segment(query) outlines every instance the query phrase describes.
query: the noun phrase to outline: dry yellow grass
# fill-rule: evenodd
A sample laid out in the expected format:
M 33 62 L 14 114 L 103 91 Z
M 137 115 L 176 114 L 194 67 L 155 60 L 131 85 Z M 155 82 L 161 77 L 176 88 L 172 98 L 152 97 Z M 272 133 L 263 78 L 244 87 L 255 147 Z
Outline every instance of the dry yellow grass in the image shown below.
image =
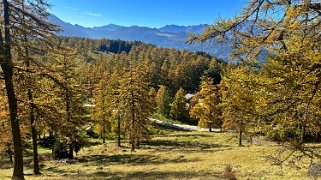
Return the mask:
M 274 151 L 277 147 L 274 145 L 253 145 L 245 144 L 245 147 L 237 147 L 237 138 L 236 134 L 230 133 L 182 132 L 172 132 L 165 135 L 158 135 L 152 138 L 149 143 L 143 143 L 140 149 L 135 152 L 130 152 L 128 147 L 119 148 L 115 146 L 115 142 L 109 142 L 105 145 L 94 146 L 81 150 L 78 156 L 78 162 L 73 164 L 58 163 L 54 161 L 46 161 L 42 162 L 42 175 L 37 177 L 28 174 L 25 179 L 224 179 L 223 173 L 226 165 L 231 165 L 238 179 L 309 179 L 306 175 L 307 169 L 298 169 L 287 166 L 281 168 L 270 164 L 263 156 Z M 0 179 L 10 178 L 12 169 L 0 169 Z M 31 168 L 26 168 L 25 172 L 31 174 Z

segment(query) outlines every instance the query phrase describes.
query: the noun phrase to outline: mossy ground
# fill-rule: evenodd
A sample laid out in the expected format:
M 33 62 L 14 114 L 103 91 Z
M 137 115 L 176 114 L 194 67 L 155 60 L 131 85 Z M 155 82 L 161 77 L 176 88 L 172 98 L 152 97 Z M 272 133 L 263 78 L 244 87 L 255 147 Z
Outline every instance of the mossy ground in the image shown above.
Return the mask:
M 298 169 L 290 166 L 281 167 L 276 165 L 272 165 L 264 156 L 275 151 L 279 147 L 275 144 L 250 145 L 247 141 L 244 147 L 237 147 L 237 134 L 233 133 L 186 132 L 175 132 L 167 131 L 155 136 L 148 142 L 142 143 L 141 148 L 134 152 L 130 152 L 127 141 L 122 144 L 125 146 L 119 149 L 114 141 L 109 141 L 105 144 L 96 145 L 82 149 L 78 154 L 76 163 L 70 164 L 50 160 L 50 150 L 41 149 L 41 176 L 32 176 L 32 164 L 30 156 L 26 158 L 26 179 L 224 179 L 224 170 L 227 165 L 231 165 L 238 179 L 310 179 L 306 176 L 307 168 Z M 10 179 L 12 171 L 7 161 L 1 160 L 0 179 Z

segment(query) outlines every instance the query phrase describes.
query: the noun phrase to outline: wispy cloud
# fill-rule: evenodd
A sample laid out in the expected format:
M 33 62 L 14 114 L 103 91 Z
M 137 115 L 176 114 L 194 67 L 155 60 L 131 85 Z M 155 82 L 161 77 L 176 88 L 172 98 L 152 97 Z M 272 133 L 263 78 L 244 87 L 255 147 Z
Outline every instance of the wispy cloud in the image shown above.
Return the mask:
M 63 6 L 63 8 L 75 11 L 79 11 L 79 9 L 77 8 L 72 7 L 68 6 Z
M 102 14 L 90 12 L 86 12 L 84 13 L 91 16 L 100 17 L 102 16 Z

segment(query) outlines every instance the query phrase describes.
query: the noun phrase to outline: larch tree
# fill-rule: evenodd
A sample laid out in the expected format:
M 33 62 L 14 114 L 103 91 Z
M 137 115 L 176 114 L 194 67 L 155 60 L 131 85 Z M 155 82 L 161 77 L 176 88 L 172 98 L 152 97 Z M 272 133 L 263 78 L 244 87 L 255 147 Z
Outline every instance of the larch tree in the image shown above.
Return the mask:
M 46 2 L 42 0 L 30 0 L 26 3 L 24 1 L 14 0 L 10 1 L 6 0 L 1 1 L 2 12 L 1 31 L 0 44 L 1 58 L 0 62 L 2 70 L 4 74 L 5 85 L 7 93 L 9 108 L 14 148 L 14 162 L 13 179 L 24 179 L 23 168 L 23 157 L 21 139 L 20 123 L 18 119 L 17 105 L 17 101 L 14 84 L 14 73 L 13 50 L 14 45 L 19 41 L 25 42 L 25 39 L 20 39 L 19 36 L 20 36 L 19 32 L 25 31 L 26 32 L 32 30 L 34 36 L 31 37 L 34 39 L 41 39 L 48 36 L 48 34 L 52 29 L 50 30 L 51 24 L 47 23 L 44 16 L 48 15 L 46 11 L 48 6 Z M 46 29 L 40 28 L 33 29 L 34 26 L 39 27 L 46 27 Z M 29 4 L 28 5 L 28 8 L 23 8 L 25 4 Z
M 150 95 L 151 99 L 152 112 L 155 113 L 157 109 L 157 105 L 156 98 L 157 93 L 155 89 L 152 87 L 149 92 L 149 97 Z
M 1 31 L 4 31 L 4 36 L 1 32 L 0 40 L 1 56 L 1 62 L 0 60 L 2 70 L 4 75 L 5 86 L 8 100 L 10 116 L 14 148 L 14 167 L 12 179 L 24 179 L 23 166 L 23 156 L 21 140 L 20 123 L 18 119 L 17 108 L 17 100 L 15 92 L 13 79 L 14 67 L 12 57 L 11 47 L 12 43 L 11 34 L 12 33 L 10 27 L 12 22 L 10 21 L 9 4 L 7 0 L 2 0 L 3 16 L 3 24 L 1 24 Z
M 59 110 L 63 116 L 61 122 L 58 122 L 58 129 L 57 135 L 61 134 L 68 144 L 69 148 L 69 158 L 72 159 L 74 158 L 73 154 L 75 147 L 75 145 L 79 139 L 79 133 L 81 130 L 86 118 L 85 116 L 86 110 L 84 107 L 86 101 L 84 93 L 84 88 L 79 75 L 80 71 L 79 66 L 81 63 L 80 59 L 72 49 L 64 46 L 63 43 L 57 47 L 56 53 L 50 54 L 49 60 L 52 61 L 52 69 L 54 69 L 54 77 L 57 77 L 52 91 L 57 96 L 56 101 L 58 108 L 64 107 L 64 110 Z
M 170 94 L 168 89 L 165 85 L 161 85 L 158 91 L 157 92 L 156 99 L 158 112 L 166 116 L 168 116 L 170 112 L 170 107 L 171 99 Z
M 110 97 L 108 93 L 108 92 L 112 91 L 107 87 L 108 80 L 108 76 L 106 75 L 102 75 L 101 79 L 97 85 L 97 86 L 94 92 L 94 97 L 93 97 L 95 105 L 95 106 L 92 112 L 92 116 L 90 116 L 94 119 L 96 126 L 95 130 L 96 129 L 98 129 L 100 135 L 103 140 L 103 143 L 105 143 L 106 136 L 107 130 L 107 125 L 110 124 L 109 119 L 110 118 L 112 114 L 112 110 L 110 106 Z
M 189 117 L 188 116 L 187 104 L 185 96 L 186 95 L 184 89 L 180 88 L 177 92 L 175 96 L 174 100 L 171 106 L 171 109 L 170 114 L 173 119 L 180 120 L 185 120 Z
M 131 151 L 134 151 L 140 144 L 141 140 L 148 138 L 148 134 L 149 132 L 148 128 L 149 122 L 148 118 L 149 118 L 152 112 L 152 100 L 149 94 L 150 89 L 149 84 L 148 73 L 141 71 L 141 66 L 131 66 L 121 79 L 119 92 L 120 96 L 120 103 L 123 110 L 124 117 L 123 117 L 126 122 L 126 128 L 129 135 L 131 147 Z
M 210 132 L 212 131 L 212 127 L 220 128 L 222 123 L 221 120 L 221 109 L 220 105 L 221 101 L 221 97 L 219 92 L 219 88 L 215 85 L 213 83 L 213 79 L 208 77 L 203 77 L 203 79 L 200 86 L 200 91 L 195 95 L 198 99 L 197 98 L 197 103 L 191 107 L 190 112 L 190 116 L 198 120 L 198 126 L 203 127 L 208 127 Z
M 310 41 L 315 42 L 319 36 L 315 36 L 320 28 L 319 21 L 321 17 L 321 9 L 320 2 L 316 2 L 312 0 L 251 0 L 239 15 L 231 19 L 220 19 L 212 25 L 208 27 L 202 35 L 192 34 L 189 43 L 200 42 L 204 42 L 215 39 L 219 42 L 225 42 L 231 40 L 233 41 L 231 59 L 241 61 L 247 63 L 253 63 L 257 65 L 259 59 L 266 56 L 266 54 L 272 54 L 276 51 L 280 50 L 287 51 L 286 41 L 295 33 L 301 33 L 302 37 L 300 42 L 303 43 Z
M 317 102 L 319 89 L 319 78 L 316 74 L 319 68 L 318 61 L 320 51 L 321 15 L 321 5 L 320 1 L 306 0 L 251 0 L 240 15 L 232 19 L 221 19 L 206 29 L 204 34 L 200 35 L 192 35 L 190 42 L 204 42 L 213 39 L 223 42 L 229 40 L 233 41 L 231 58 L 247 66 L 248 69 L 255 68 L 259 70 L 263 67 L 263 74 L 260 78 L 255 86 L 249 83 L 246 79 L 238 78 L 238 84 L 245 86 L 249 94 L 245 96 L 251 95 L 255 92 L 266 91 L 260 95 L 266 99 L 258 102 L 258 107 L 269 111 L 265 112 L 260 112 L 259 115 L 264 115 L 263 119 L 272 126 L 278 126 L 284 133 L 291 122 L 292 129 L 288 140 L 293 142 L 291 148 L 300 152 L 305 156 L 311 157 L 315 156 L 307 146 L 304 140 L 304 134 L 318 134 L 318 129 L 315 123 L 318 123 L 317 112 L 314 106 Z M 248 114 L 257 114 L 252 109 Z M 262 59 L 267 59 L 267 64 L 263 63 Z M 276 72 L 273 68 L 280 70 L 281 74 Z M 258 86 L 260 90 L 256 90 L 255 87 Z M 236 74 L 234 77 L 241 76 Z M 299 79 L 292 79 L 295 77 Z
M 40 174 L 37 145 L 36 110 L 38 105 L 34 97 L 37 88 L 36 83 L 40 73 L 44 73 L 45 69 L 44 65 L 39 57 L 43 55 L 47 45 L 51 45 L 53 43 L 51 39 L 54 34 L 57 30 L 56 26 L 50 23 L 46 22 L 46 20 L 49 15 L 46 11 L 49 5 L 44 2 L 33 1 L 33 6 L 29 6 L 30 1 L 22 1 L 19 3 L 14 3 L 14 17 L 20 15 L 21 18 L 13 18 L 14 25 L 13 38 L 14 43 L 13 50 L 13 57 L 17 62 L 18 71 L 20 71 L 20 77 L 24 85 L 19 87 L 19 90 L 25 91 L 26 96 L 22 99 L 27 107 L 28 105 L 30 129 L 33 147 L 34 173 L 36 175 Z M 31 17 L 32 12 L 38 12 Z
M 230 71 L 224 76 L 220 85 L 220 91 L 222 98 L 221 102 L 223 125 L 223 129 L 233 129 L 239 132 L 238 144 L 242 147 L 242 137 L 244 133 L 249 131 L 254 126 L 259 126 L 259 122 L 255 121 L 258 116 L 256 105 L 259 98 L 257 91 L 254 89 L 255 83 L 249 83 L 250 81 L 254 81 L 254 73 L 253 73 L 245 67 L 239 67 Z
M 115 71 L 111 76 L 111 77 L 108 83 L 108 90 L 107 95 L 110 102 L 110 108 L 112 112 L 111 121 L 112 128 L 115 133 L 116 133 L 117 139 L 117 146 L 120 147 L 121 147 L 121 135 L 123 134 L 125 134 L 121 131 L 125 129 L 124 127 L 125 122 L 121 119 L 123 119 L 122 117 L 124 113 L 121 103 L 120 91 L 121 92 L 120 86 L 121 87 L 120 83 L 120 79 L 119 79 L 121 76 L 118 71 Z
M 267 132 L 271 135 L 278 138 L 281 142 L 285 142 L 291 144 L 294 148 L 290 151 L 304 152 L 304 155 L 312 159 L 316 157 L 321 158 L 320 154 L 312 148 L 309 148 L 308 142 L 312 140 L 316 140 L 321 133 L 320 124 L 320 117 L 321 95 L 320 88 L 321 82 L 320 75 L 321 67 L 320 65 L 321 55 L 320 51 L 315 50 L 320 47 L 313 43 L 306 44 L 306 46 L 297 46 L 299 37 L 293 36 L 286 44 L 289 49 L 285 52 L 281 52 L 276 55 L 269 58 L 264 66 L 260 75 L 261 80 L 260 84 L 263 88 L 265 92 L 265 97 L 264 101 L 260 103 L 261 115 L 266 119 L 265 124 L 273 130 Z

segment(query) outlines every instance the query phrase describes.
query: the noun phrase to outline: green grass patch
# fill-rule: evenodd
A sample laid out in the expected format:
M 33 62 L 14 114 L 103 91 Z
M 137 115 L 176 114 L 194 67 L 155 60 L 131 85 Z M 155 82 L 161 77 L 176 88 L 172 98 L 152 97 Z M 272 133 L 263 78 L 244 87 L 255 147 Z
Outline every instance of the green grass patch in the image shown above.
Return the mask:
M 306 176 L 307 168 L 298 169 L 295 167 L 288 165 L 281 167 L 277 165 L 272 165 L 264 156 L 268 154 L 272 154 L 280 147 L 275 144 L 270 144 L 252 145 L 245 141 L 245 147 L 237 147 L 237 134 L 233 133 L 186 132 L 174 132 L 168 131 L 166 134 L 154 135 L 150 141 L 143 142 L 140 149 L 135 152 L 130 152 L 128 141 L 123 141 L 123 147 L 117 147 L 115 141 L 109 141 L 105 144 L 100 144 L 84 148 L 78 153 L 77 162 L 72 164 L 46 159 L 41 160 L 42 176 L 37 176 L 27 175 L 25 179 L 224 179 L 224 170 L 228 164 L 232 167 L 235 174 L 238 179 L 310 179 Z M 1 179 L 10 178 L 12 171 L 11 167 L 0 168 L 0 175 Z M 25 173 L 32 174 L 31 162 L 25 167 Z M 48 154 L 48 150 L 39 150 L 44 155 Z M 1 164 L 9 162 L 2 160 Z

